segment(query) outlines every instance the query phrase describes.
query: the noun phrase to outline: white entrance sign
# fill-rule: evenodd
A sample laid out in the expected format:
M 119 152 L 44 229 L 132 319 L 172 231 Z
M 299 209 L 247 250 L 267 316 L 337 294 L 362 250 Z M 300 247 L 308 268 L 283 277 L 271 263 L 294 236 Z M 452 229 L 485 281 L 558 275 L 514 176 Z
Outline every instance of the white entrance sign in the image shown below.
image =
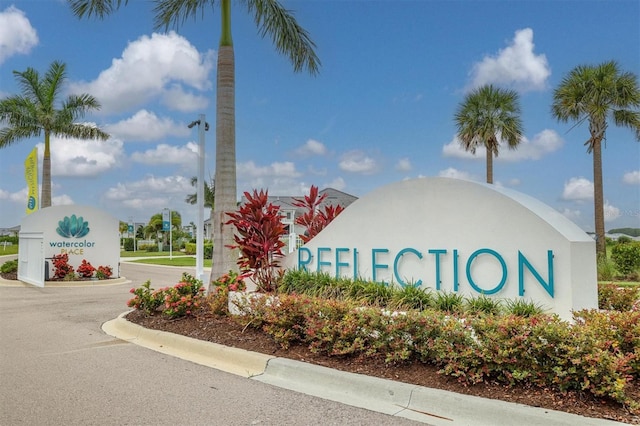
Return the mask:
M 68 263 L 76 269 L 85 260 L 96 268 L 100 266 L 110 266 L 113 272 L 112 278 L 119 278 L 119 261 L 120 255 L 119 232 L 119 219 L 93 207 L 77 205 L 65 205 L 63 206 L 54 206 L 38 210 L 23 219 L 19 235 L 19 276 L 22 269 L 27 276 L 29 271 L 42 271 L 45 260 L 49 261 L 50 277 L 53 270 L 51 259 L 54 255 L 68 254 Z M 39 236 L 42 249 L 38 252 L 28 245 L 34 234 Z M 31 280 L 37 281 L 37 277 L 32 277 Z
M 307 244 L 288 256 L 283 264 L 287 267 L 326 272 L 335 276 L 369 279 L 380 282 L 427 287 L 437 291 L 458 293 L 467 297 L 486 296 L 511 300 L 522 299 L 536 303 L 566 319 L 570 319 L 572 310 L 597 307 L 597 283 L 595 241 L 576 225 L 554 209 L 535 199 L 519 192 L 486 184 L 447 178 L 422 178 L 395 183 L 378 189 L 353 203 L 326 228 Z

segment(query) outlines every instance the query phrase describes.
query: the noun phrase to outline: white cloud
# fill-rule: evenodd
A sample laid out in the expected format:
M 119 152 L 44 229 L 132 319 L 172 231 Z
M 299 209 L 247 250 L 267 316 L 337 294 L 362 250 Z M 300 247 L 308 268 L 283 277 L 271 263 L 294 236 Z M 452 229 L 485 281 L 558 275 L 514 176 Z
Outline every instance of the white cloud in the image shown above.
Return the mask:
M 581 177 L 573 177 L 567 182 L 565 182 L 562 197 L 563 200 L 583 201 L 593 200 L 594 192 L 594 187 L 592 182 L 585 178 Z
M 536 134 L 530 141 L 525 136 L 515 150 L 509 149 L 507 145 L 501 140 L 499 144 L 499 155 L 495 161 L 511 162 L 515 162 L 527 160 L 538 160 L 548 154 L 555 152 L 563 146 L 564 141 L 554 130 L 546 129 Z M 452 140 L 443 146 L 442 151 L 444 157 L 451 157 L 463 159 L 484 159 L 486 154 L 485 146 L 479 146 L 476 151 L 475 155 L 463 149 L 456 135 Z
M 367 174 L 371 174 L 375 172 L 377 168 L 376 160 L 366 155 L 363 151 L 358 150 L 354 150 L 343 154 L 341 161 L 339 163 L 339 168 L 344 171 L 355 173 Z
M 568 208 L 564 208 L 561 212 L 564 216 L 573 221 L 575 221 L 581 218 L 581 211 L 579 210 L 573 210 Z
M 10 6 L 0 13 L 0 65 L 9 57 L 18 54 L 28 54 L 31 50 L 39 42 L 37 33 L 26 16 L 24 12 L 18 9 L 14 6 Z
M 212 51 L 202 54 L 186 39 L 172 31 L 166 34 L 153 33 L 150 37 L 145 35 L 132 42 L 124 49 L 121 58 L 113 59 L 111 66 L 100 73 L 96 80 L 89 82 L 79 82 L 70 84 L 71 92 L 76 93 L 90 93 L 96 97 L 102 105 L 102 111 L 107 113 L 127 110 L 146 103 L 155 98 L 169 99 L 184 96 L 180 85 L 184 84 L 202 92 L 211 88 L 209 76 L 214 64 Z M 167 105 L 173 109 L 180 110 L 186 108 L 181 100 L 175 105 Z
M 515 32 L 514 38 L 506 48 L 502 49 L 494 56 L 486 56 L 479 62 L 474 65 L 471 73 L 471 81 L 467 89 L 471 89 L 488 84 L 495 84 L 501 86 L 508 86 L 521 91 L 536 90 L 545 90 L 546 82 L 551 73 L 545 54 L 534 55 L 533 30 L 528 27 Z
M 105 131 L 124 140 L 143 141 L 150 141 L 162 139 L 168 136 L 179 136 L 184 137 L 188 136 L 191 132 L 186 125 L 176 123 L 169 118 L 159 118 L 155 113 L 142 109 L 129 118 L 113 124 L 104 126 Z
M 603 207 L 604 211 L 604 220 L 605 222 L 609 222 L 613 221 L 621 216 L 620 209 L 610 204 L 608 200 L 606 200 Z
M 508 185 L 511 186 L 519 186 L 521 184 L 521 180 L 517 178 L 513 178 L 509 180 Z
M 65 194 L 61 195 L 52 197 L 52 205 L 56 206 L 63 205 L 70 205 L 74 204 L 74 203 L 73 199 L 69 196 Z
M 326 154 L 327 150 L 326 146 L 322 143 L 313 139 L 309 139 L 305 144 L 300 147 L 295 151 L 297 154 L 305 157 L 314 155 L 321 156 Z
M 396 164 L 396 170 L 406 172 L 412 170 L 412 166 L 410 160 L 407 158 L 401 158 Z
M 134 152 L 131 156 L 132 161 L 148 165 L 175 164 L 180 164 L 184 166 L 194 166 L 191 168 L 195 168 L 197 159 L 198 145 L 192 141 L 183 146 L 173 146 L 166 144 L 159 144 L 154 149 L 150 149 L 143 152 Z
M 623 177 L 623 183 L 633 185 L 640 185 L 640 170 L 635 170 L 637 171 L 633 171 L 625 173 Z
M 51 137 L 51 170 L 52 176 L 76 176 L 91 177 L 99 175 L 119 165 L 123 157 L 123 141 L 112 138 L 106 141 L 84 140 L 72 138 L 70 139 Z M 41 164 L 44 147 L 43 143 L 37 144 L 39 155 L 39 163 Z
M 252 161 L 237 164 L 237 176 L 246 176 L 251 178 L 262 177 L 284 177 L 293 178 L 298 177 L 302 174 L 296 171 L 295 164 L 291 162 L 275 162 L 267 166 L 258 166 Z
M 148 211 L 150 216 L 160 209 L 167 207 L 171 198 L 177 198 L 184 199 L 185 195 L 194 192 L 190 183 L 190 179 L 183 176 L 172 176 L 162 177 L 148 176 L 143 179 L 138 181 L 127 183 L 119 183 L 114 187 L 109 188 L 104 195 L 104 199 L 110 203 L 120 204 L 128 208 Z
M 204 96 L 185 91 L 179 84 L 173 84 L 163 93 L 161 101 L 163 105 L 167 106 L 173 110 L 184 112 L 202 111 L 202 110 L 206 109 L 209 104 L 209 97 Z
M 469 180 L 476 180 L 473 175 L 472 175 L 467 172 L 458 170 L 454 168 L 450 167 L 448 168 L 440 171 L 438 174 L 439 177 L 445 177 L 458 179 Z
M 324 184 L 324 188 L 319 188 L 321 189 L 328 188 L 332 188 L 338 190 L 344 190 L 346 186 L 346 184 L 343 178 L 342 177 L 338 177 L 333 180 L 329 182 Z

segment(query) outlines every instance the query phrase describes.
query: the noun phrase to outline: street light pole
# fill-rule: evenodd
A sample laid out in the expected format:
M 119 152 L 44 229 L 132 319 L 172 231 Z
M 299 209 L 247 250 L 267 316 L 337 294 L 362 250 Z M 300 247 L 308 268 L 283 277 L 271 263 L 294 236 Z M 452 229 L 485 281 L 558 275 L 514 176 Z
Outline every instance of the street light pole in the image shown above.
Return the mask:
M 201 280 L 204 284 L 203 260 L 204 242 L 204 168 L 205 146 L 205 131 L 209 129 L 204 114 L 200 114 L 198 119 L 187 126 L 190 128 L 197 124 L 199 132 L 198 157 L 198 168 L 196 194 L 197 207 L 196 242 L 196 278 Z M 204 285 L 205 289 L 208 288 L 208 285 Z

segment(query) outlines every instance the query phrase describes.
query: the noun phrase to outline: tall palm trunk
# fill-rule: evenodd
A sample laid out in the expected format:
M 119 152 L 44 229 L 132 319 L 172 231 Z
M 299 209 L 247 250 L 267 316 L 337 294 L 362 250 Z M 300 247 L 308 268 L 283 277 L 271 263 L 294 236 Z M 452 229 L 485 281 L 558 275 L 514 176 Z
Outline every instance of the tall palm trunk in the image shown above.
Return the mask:
M 593 141 L 592 147 L 593 153 L 593 168 L 594 190 L 594 210 L 596 241 L 596 251 L 597 257 L 601 257 L 606 256 L 606 247 L 604 221 L 604 206 L 603 185 L 602 162 L 602 158 L 601 147 L 602 137 L 596 137 Z
M 486 150 L 486 182 L 490 184 L 493 184 L 493 152 L 488 147 Z
M 234 244 L 233 236 L 234 232 L 233 227 L 227 224 L 226 212 L 235 211 L 237 206 L 235 136 L 235 72 L 234 51 L 231 36 L 231 0 L 221 0 L 222 32 L 217 64 L 216 124 L 216 168 L 215 172 L 216 192 L 216 199 L 211 214 L 211 219 L 213 226 L 213 245 L 212 268 L 210 278 L 210 284 L 219 277 L 230 270 L 237 270 L 237 251 L 229 249 L 228 246 Z
M 51 206 L 51 167 L 50 144 L 50 132 L 45 130 L 44 137 L 45 138 L 44 145 L 45 145 L 43 158 L 42 177 L 42 181 L 40 208 L 45 208 Z

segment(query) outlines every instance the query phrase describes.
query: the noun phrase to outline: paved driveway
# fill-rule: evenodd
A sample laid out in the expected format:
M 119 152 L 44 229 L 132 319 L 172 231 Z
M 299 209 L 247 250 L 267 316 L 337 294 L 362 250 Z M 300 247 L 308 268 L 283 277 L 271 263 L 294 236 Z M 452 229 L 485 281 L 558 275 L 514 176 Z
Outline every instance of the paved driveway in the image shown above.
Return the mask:
M 388 425 L 414 424 L 408 420 L 384 415 L 293 392 L 229 374 L 158 353 L 111 337 L 102 332 L 101 325 L 126 310 L 125 302 L 130 297 L 129 289 L 151 279 L 153 288 L 174 284 L 184 271 L 193 273 L 192 269 L 152 267 L 122 263 L 122 275 L 132 279 L 134 283 L 111 286 L 77 287 L 0 287 L 0 425 L 331 425 Z

